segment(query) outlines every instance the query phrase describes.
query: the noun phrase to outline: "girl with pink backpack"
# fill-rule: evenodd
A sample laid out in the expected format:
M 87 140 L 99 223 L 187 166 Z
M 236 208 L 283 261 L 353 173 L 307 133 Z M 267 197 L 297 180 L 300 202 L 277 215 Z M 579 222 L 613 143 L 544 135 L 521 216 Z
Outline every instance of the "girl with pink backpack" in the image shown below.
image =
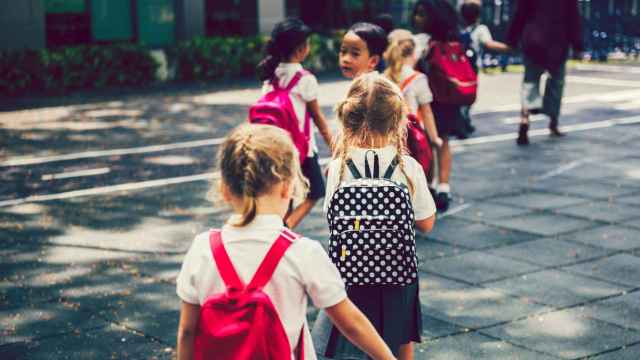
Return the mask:
M 320 109 L 317 98 L 319 89 L 316 77 L 304 69 L 301 64 L 309 54 L 310 45 L 308 39 L 312 31 L 299 19 L 287 19 L 275 25 L 266 49 L 268 55 L 258 66 L 258 74 L 263 83 L 263 97 L 250 110 L 249 122 L 272 124 L 286 129 L 294 141 L 300 153 L 303 174 L 308 181 L 310 186 L 307 198 L 290 211 L 285 220 L 288 226 L 293 230 L 311 210 L 317 201 L 325 196 L 325 184 L 319 161 L 315 135 L 316 127 L 331 150 L 332 138 L 326 119 Z M 274 110 L 278 115 L 274 116 Z
M 221 229 L 208 231 L 197 236 L 186 254 L 177 282 L 177 294 L 182 299 L 178 336 L 178 359 L 265 360 L 317 359 L 306 320 L 308 297 L 317 308 L 323 309 L 336 326 L 348 339 L 374 359 L 394 359 L 393 355 L 370 322 L 347 297 L 344 284 L 337 270 L 319 243 L 291 232 L 282 224 L 292 198 L 304 196 L 306 189 L 301 173 L 297 151 L 288 133 L 274 126 L 245 124 L 232 131 L 221 146 L 218 156 L 221 178 L 219 189 L 224 201 L 231 206 L 234 213 Z

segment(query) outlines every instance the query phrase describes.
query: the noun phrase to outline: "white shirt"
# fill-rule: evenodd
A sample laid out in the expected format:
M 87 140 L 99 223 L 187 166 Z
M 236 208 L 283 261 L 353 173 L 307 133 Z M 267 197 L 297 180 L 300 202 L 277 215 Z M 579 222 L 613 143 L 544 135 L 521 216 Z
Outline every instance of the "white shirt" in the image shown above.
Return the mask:
M 427 184 L 426 177 L 423 169 L 417 161 L 409 156 L 405 155 L 403 156 L 405 171 L 412 181 L 414 191 L 412 195 L 412 202 L 415 218 L 417 221 L 426 219 L 434 215 L 436 211 L 435 203 L 428 189 Z M 365 153 L 369 150 L 373 150 L 378 154 L 379 158 L 380 172 L 384 173 L 391 162 L 395 157 L 397 153 L 396 149 L 394 145 L 390 145 L 383 148 L 375 149 L 366 149 L 353 147 L 349 148 L 348 156 L 351 158 L 361 174 L 364 174 L 364 165 Z M 326 196 L 324 202 L 323 210 L 326 215 L 331 198 L 340 185 L 339 176 L 342 161 L 342 157 L 330 161 L 327 181 Z M 408 185 L 406 178 L 398 165 L 391 178 L 393 180 Z M 346 166 L 344 172 L 342 179 L 342 184 L 354 178 Z M 370 163 L 372 166 L 373 157 L 370 153 L 369 158 Z
M 414 79 L 409 84 L 403 91 L 403 96 L 412 114 L 417 114 L 419 105 L 430 104 L 433 100 L 433 96 L 428 84 L 428 80 L 426 75 L 420 72 L 419 75 Z M 402 83 L 416 72 L 410 65 L 403 65 L 400 76 L 400 83 Z
M 424 33 L 414 34 L 413 39 L 415 43 L 415 52 L 414 54 L 416 59 L 420 59 L 421 56 L 425 54 L 422 53 L 429 48 L 429 45 L 430 37 L 428 34 Z
M 303 130 L 307 103 L 317 99 L 319 87 L 316 77 L 309 73 L 301 77 L 298 83 L 291 91 L 291 101 L 298 119 L 301 131 Z M 288 85 L 297 72 L 304 69 L 299 63 L 280 63 L 276 69 L 275 74 L 279 81 L 279 85 L 284 88 Z M 310 143 L 308 157 L 312 157 L 318 150 L 315 135 L 315 127 L 311 118 L 310 131 Z M 263 95 L 273 90 L 270 81 L 264 81 L 262 89 Z
M 306 319 L 308 294 L 316 308 L 325 308 L 333 306 L 346 299 L 346 292 L 338 271 L 332 263 L 320 243 L 306 238 L 302 238 L 297 240 L 290 246 L 276 269 L 272 278 L 263 290 L 274 304 L 292 347 L 299 343 L 300 331 L 305 324 L 305 358 L 315 360 L 316 356 Z M 243 227 L 222 226 L 222 238 L 227 252 L 240 279 L 246 284 L 250 281 L 267 252 L 283 228 L 282 219 L 275 215 L 258 215 L 251 223 Z M 182 267 L 177 279 L 177 294 L 184 302 L 202 305 L 210 295 L 223 293 L 226 289 L 214 262 L 209 243 L 209 231 L 197 236 L 185 256 Z
M 482 64 L 482 55 L 484 48 L 484 44 L 489 41 L 493 40 L 491 33 L 489 29 L 486 25 L 482 24 L 473 25 L 466 28 L 465 31 L 470 31 L 471 44 L 471 48 L 476 52 L 477 56 L 477 64 L 480 68 Z

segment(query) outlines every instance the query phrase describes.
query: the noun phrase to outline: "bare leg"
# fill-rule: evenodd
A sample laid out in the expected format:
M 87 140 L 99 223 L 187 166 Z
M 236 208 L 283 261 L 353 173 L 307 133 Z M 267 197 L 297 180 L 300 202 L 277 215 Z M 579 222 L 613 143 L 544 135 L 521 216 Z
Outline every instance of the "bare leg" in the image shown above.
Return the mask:
M 440 184 L 448 184 L 452 163 L 451 150 L 450 152 L 449 139 L 447 138 L 443 138 L 443 143 L 442 147 L 438 151 L 438 162 L 439 168 L 438 179 Z
M 285 220 L 286 224 L 290 229 L 294 229 L 304 218 L 313 208 L 317 201 L 312 199 L 306 199 L 303 203 L 289 213 Z
M 398 359 L 401 360 L 412 360 L 414 359 L 414 355 L 413 344 L 411 341 L 410 343 L 406 344 L 400 346 Z

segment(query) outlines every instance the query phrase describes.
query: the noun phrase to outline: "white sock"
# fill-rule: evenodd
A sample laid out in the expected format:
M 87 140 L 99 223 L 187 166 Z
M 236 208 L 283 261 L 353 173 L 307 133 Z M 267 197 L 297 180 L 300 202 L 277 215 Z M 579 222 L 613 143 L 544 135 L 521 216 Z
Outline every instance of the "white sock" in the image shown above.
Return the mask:
M 450 185 L 447 183 L 439 183 L 437 187 L 437 192 L 442 193 L 449 193 L 450 191 Z
M 438 182 L 435 179 L 429 184 L 429 188 L 433 189 L 437 189 Z

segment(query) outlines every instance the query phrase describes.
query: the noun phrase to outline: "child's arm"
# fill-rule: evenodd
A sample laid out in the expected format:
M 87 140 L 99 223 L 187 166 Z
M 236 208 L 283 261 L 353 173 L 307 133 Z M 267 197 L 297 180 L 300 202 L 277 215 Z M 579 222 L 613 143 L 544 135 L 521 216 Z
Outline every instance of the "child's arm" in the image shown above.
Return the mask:
M 361 311 L 348 299 L 346 299 L 325 310 L 328 316 L 340 331 L 347 339 L 365 352 L 374 359 L 381 360 L 396 359 L 389 348 L 376 331 L 374 327 Z
M 502 42 L 494 40 L 489 40 L 482 43 L 483 47 L 491 51 L 497 52 L 506 53 L 511 51 L 511 48 L 506 44 Z
M 436 220 L 436 216 L 432 215 L 431 217 L 424 219 L 415 221 L 416 227 L 420 232 L 426 233 L 431 232 L 434 226 Z
M 321 111 L 317 100 L 314 100 L 307 102 L 307 108 L 313 120 L 321 135 L 330 149 L 333 154 L 333 141 L 332 136 L 327 123 L 326 119 Z
M 193 357 L 193 348 L 197 325 L 199 318 L 200 306 L 192 304 L 182 301 L 181 306 L 181 310 L 177 340 L 177 360 L 191 360 Z
M 439 137 L 435 121 L 430 104 L 421 104 L 418 108 L 419 117 L 422 122 L 425 129 L 431 141 L 439 148 L 443 145 L 443 140 Z

